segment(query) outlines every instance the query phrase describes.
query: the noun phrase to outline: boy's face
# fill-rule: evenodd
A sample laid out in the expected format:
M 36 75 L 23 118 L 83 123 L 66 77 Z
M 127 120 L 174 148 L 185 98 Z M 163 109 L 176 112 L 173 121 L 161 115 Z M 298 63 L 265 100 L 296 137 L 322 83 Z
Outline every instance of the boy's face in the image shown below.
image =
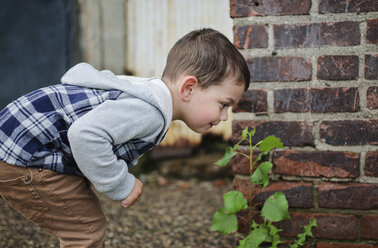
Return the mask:
M 227 112 L 229 108 L 239 100 L 244 92 L 244 84 L 236 84 L 231 78 L 223 81 L 221 85 L 214 85 L 207 88 L 206 90 L 196 86 L 192 91 L 192 95 L 187 107 L 184 121 L 191 129 L 199 133 L 204 133 L 213 126 L 217 125 L 220 121 L 224 121 L 228 119 L 228 115 Z

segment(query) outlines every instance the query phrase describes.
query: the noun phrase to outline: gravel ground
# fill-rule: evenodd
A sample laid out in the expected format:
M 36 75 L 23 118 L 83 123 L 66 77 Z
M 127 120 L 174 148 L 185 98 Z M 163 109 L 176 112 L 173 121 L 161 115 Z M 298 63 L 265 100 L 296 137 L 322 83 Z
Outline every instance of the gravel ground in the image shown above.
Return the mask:
M 99 194 L 103 207 L 108 219 L 108 229 L 106 237 L 106 247 L 156 248 L 165 247 L 179 248 L 210 247 L 222 248 L 233 247 L 234 239 L 231 235 L 224 235 L 210 231 L 213 213 L 224 203 L 222 195 L 231 189 L 231 183 L 226 181 L 207 181 L 167 179 L 160 177 L 156 177 L 152 180 L 145 179 L 144 192 L 140 201 L 132 207 L 126 210 L 121 207 L 119 202 L 113 201 L 103 195 Z M 6 204 L 0 196 L 0 247 L 18 248 L 27 247 L 59 247 L 57 239 L 41 232 L 36 226 L 26 220 Z

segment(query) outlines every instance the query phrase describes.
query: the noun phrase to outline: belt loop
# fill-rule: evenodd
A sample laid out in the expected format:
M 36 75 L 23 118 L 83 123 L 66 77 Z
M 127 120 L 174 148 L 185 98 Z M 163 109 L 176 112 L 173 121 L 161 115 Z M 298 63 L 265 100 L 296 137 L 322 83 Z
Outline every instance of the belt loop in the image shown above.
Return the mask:
M 28 166 L 28 170 L 30 174 L 30 178 L 29 175 L 26 179 L 25 177 L 24 183 L 27 184 L 31 183 L 33 180 L 33 174 L 30 168 Z

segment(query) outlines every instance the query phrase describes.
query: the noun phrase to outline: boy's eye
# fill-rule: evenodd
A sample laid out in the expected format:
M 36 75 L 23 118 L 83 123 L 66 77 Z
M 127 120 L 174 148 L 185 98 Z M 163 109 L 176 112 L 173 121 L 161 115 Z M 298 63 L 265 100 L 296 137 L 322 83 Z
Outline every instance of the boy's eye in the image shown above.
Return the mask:
M 222 109 L 229 107 L 229 104 L 227 103 L 222 103 L 221 105 Z

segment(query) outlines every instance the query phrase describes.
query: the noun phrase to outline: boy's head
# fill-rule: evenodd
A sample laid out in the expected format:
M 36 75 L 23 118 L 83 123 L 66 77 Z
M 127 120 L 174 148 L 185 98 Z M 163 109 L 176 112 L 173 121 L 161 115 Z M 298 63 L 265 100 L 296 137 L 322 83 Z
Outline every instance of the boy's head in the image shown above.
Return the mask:
M 199 133 L 203 133 L 220 122 L 228 119 L 228 109 L 239 100 L 243 93 L 249 86 L 250 74 L 246 63 L 243 57 L 226 37 L 217 31 L 210 29 L 204 29 L 191 32 L 179 40 L 173 47 L 168 55 L 166 68 L 163 73 L 162 79 L 166 83 L 172 94 L 173 106 L 173 120 L 181 120 L 185 122 L 189 128 Z
M 222 34 L 212 29 L 203 29 L 190 32 L 178 41 L 172 48 L 168 54 L 167 61 L 162 77 L 164 81 L 173 82 L 179 77 L 183 75 L 188 75 L 196 77 L 201 88 L 205 89 L 213 85 L 219 85 L 226 79 L 230 79 L 239 84 L 244 84 L 245 90 L 249 88 L 250 74 L 247 65 L 243 57 L 229 40 Z

